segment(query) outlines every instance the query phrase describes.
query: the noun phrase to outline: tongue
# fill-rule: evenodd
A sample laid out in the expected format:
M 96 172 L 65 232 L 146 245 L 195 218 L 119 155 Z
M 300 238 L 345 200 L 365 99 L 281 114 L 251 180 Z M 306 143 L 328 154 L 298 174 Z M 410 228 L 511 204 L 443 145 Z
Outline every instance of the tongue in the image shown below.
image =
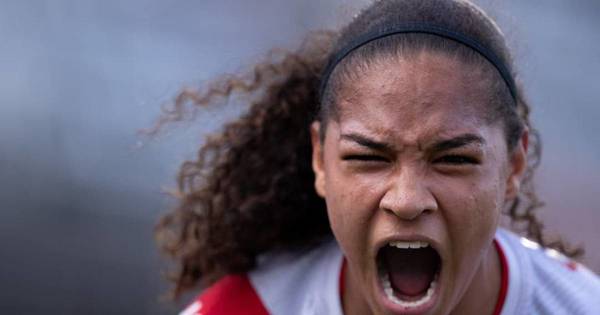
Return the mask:
M 397 249 L 388 247 L 384 253 L 384 257 L 390 277 L 391 283 L 395 290 L 401 294 L 407 296 L 412 297 L 421 295 L 425 293 L 433 279 L 437 270 L 438 260 L 437 254 L 430 247 L 421 249 Z

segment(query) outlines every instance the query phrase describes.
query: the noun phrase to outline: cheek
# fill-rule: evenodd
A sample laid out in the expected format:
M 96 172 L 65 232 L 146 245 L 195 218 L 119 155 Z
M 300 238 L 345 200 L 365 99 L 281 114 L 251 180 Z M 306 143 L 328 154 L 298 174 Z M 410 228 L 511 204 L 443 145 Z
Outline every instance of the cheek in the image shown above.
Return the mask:
M 332 230 L 341 247 L 348 259 L 355 262 L 362 261 L 367 252 L 368 242 L 372 234 L 373 216 L 377 211 L 378 207 L 377 188 L 377 184 L 369 181 L 368 178 L 346 175 L 339 165 L 331 165 L 327 168 L 326 197 L 327 209 Z
M 487 243 L 492 239 L 496 229 L 502 205 L 502 188 L 499 180 L 497 174 L 486 174 L 474 179 L 460 184 L 448 185 L 445 187 L 453 187 L 451 192 L 447 193 L 442 206 L 447 224 L 452 244 L 458 247 L 453 249 L 458 252 L 472 251 L 476 252 L 485 248 Z
M 365 187 L 359 183 L 350 181 L 338 176 L 340 174 L 328 174 L 326 185 L 326 203 L 332 229 L 336 237 L 341 242 L 344 247 L 347 244 L 358 244 L 358 240 L 367 232 L 369 223 L 368 219 L 371 208 L 365 197 Z
M 496 183 L 487 185 L 483 184 L 476 185 L 471 189 L 474 193 L 470 200 L 468 207 L 469 211 L 463 215 L 466 223 L 477 228 L 471 230 L 469 237 L 474 237 L 474 238 L 487 236 L 494 233 L 498 219 L 500 211 L 499 187 Z

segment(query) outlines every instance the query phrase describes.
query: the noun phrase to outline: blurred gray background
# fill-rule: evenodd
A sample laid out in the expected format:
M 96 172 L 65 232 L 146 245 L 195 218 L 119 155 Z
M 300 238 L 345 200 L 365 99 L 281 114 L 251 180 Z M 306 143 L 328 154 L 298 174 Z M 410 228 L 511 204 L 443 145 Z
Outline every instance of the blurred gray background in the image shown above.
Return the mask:
M 157 219 L 173 201 L 161 191 L 175 185 L 174 176 L 180 162 L 193 156 L 205 133 L 218 127 L 223 120 L 236 115 L 235 105 L 202 115 L 195 123 L 167 128 L 168 132 L 152 141 L 137 135 L 138 130 L 151 126 L 159 114 L 161 104 L 169 101 L 182 86 L 197 86 L 219 73 L 240 71 L 260 59 L 269 47 L 296 48 L 306 31 L 341 24 L 367 1 L 248 1 L 132 0 L 78 1 L 72 0 L 0 1 L 0 314 L 167 314 L 176 312 L 186 298 L 177 305 L 160 300 L 169 285 L 160 277 L 167 263 L 155 249 L 152 229 Z M 513 47 L 534 109 L 533 118 L 544 139 L 543 163 L 537 178 L 539 190 L 547 205 L 542 215 L 549 230 L 587 248 L 586 265 L 600 272 L 600 207 L 597 200 L 600 193 L 600 36 L 600 1 L 514 0 L 509 1 L 480 1 L 499 21 Z

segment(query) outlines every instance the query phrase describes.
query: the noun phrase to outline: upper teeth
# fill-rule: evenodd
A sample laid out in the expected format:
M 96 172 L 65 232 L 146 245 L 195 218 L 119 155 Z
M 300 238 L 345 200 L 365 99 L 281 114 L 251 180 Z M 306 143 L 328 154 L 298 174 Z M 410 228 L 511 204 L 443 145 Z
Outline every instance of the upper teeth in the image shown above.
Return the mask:
M 390 246 L 402 249 L 413 248 L 424 248 L 429 246 L 430 245 L 426 242 L 420 241 L 393 241 L 389 243 L 389 247 Z

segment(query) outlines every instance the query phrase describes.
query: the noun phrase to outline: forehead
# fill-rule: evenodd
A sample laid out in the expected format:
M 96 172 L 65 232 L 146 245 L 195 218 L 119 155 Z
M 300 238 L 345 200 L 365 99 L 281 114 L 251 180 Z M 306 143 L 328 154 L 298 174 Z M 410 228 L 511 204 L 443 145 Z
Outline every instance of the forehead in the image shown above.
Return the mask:
M 455 133 L 472 132 L 481 127 L 485 127 L 487 88 L 480 71 L 474 67 L 447 56 L 440 54 L 422 52 L 414 56 L 403 58 L 384 58 L 377 60 L 360 70 L 359 74 L 344 84 L 338 94 L 336 103 L 339 123 L 341 128 L 360 129 L 383 136 L 396 136 L 400 134 L 408 140 L 416 141 L 423 137 L 440 136 L 451 136 Z

